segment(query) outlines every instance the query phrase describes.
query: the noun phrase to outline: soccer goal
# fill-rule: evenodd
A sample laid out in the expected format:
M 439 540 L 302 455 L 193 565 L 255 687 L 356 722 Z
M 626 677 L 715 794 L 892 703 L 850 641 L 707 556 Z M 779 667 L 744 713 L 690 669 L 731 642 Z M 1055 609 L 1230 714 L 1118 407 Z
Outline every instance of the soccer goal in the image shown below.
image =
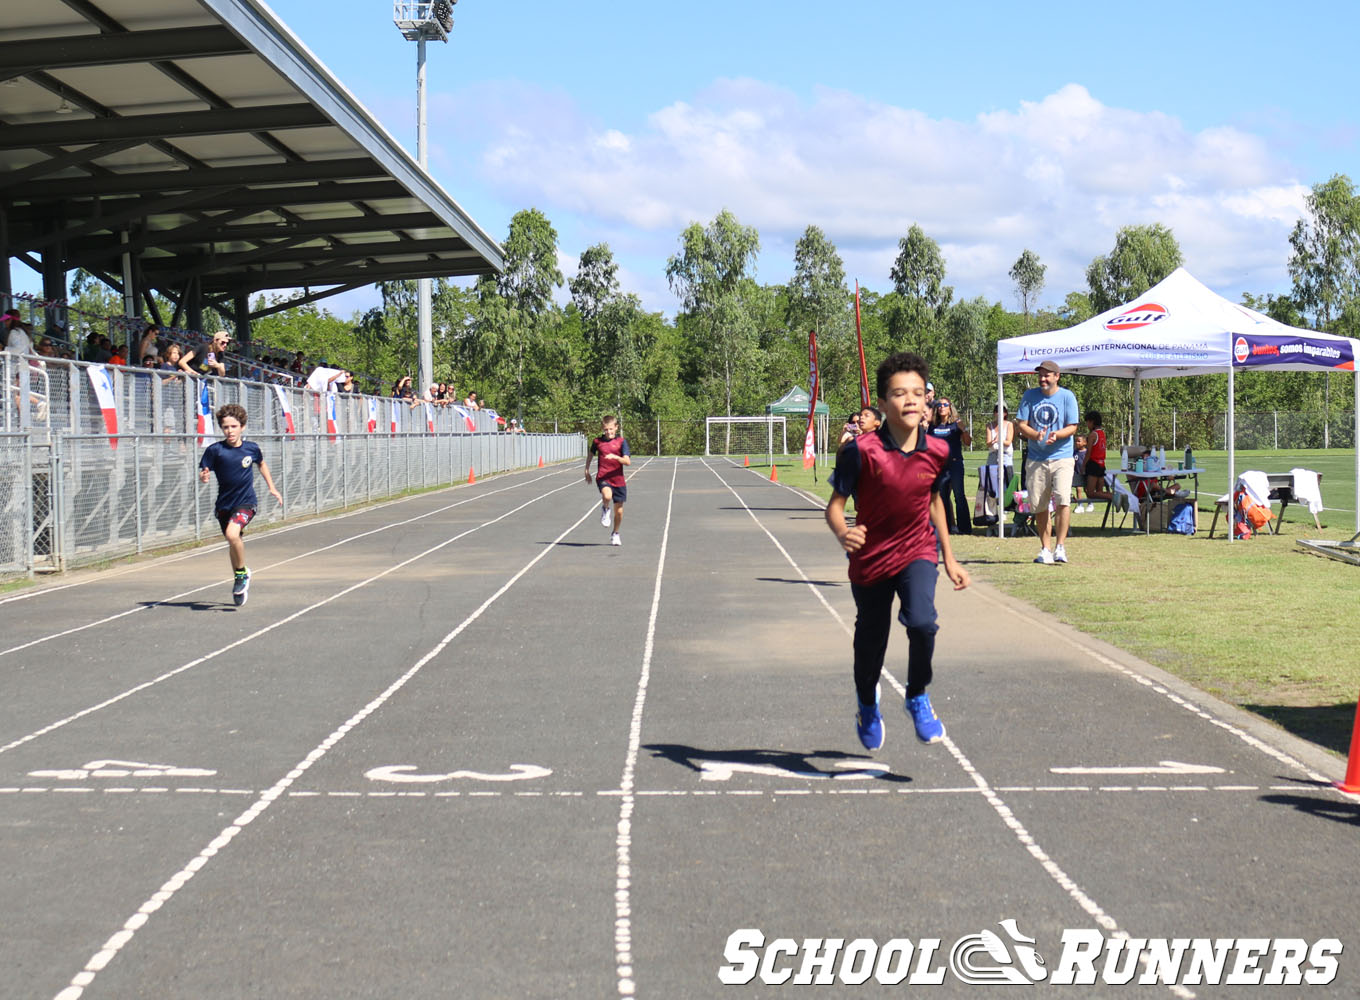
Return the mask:
M 773 461 L 776 443 L 780 446 L 780 454 L 788 454 L 786 418 L 782 416 L 767 415 L 734 417 L 716 416 L 707 417 L 705 429 L 705 456 L 757 455 L 764 454 L 768 463 Z

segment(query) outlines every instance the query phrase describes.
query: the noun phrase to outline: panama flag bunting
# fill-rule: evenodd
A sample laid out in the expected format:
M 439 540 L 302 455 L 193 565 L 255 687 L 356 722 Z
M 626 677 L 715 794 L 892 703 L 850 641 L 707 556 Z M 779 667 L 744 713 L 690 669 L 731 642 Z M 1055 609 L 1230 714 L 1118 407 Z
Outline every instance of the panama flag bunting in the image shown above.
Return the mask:
M 280 407 L 283 417 L 286 433 L 290 436 L 294 436 L 296 432 L 290 402 L 286 393 L 283 387 L 275 384 L 274 388 Z
M 118 446 L 118 419 L 115 395 L 109 369 L 101 366 L 91 366 L 87 371 L 108 433 L 111 448 L 116 450 Z
M 468 432 L 475 432 L 475 423 L 468 410 L 461 406 L 455 404 L 453 408 L 463 419 Z
M 426 415 L 427 431 L 433 434 L 435 430 L 434 421 L 434 412 L 432 404 L 427 402 L 424 405 Z
M 810 330 L 809 337 L 809 351 L 811 388 L 808 419 L 803 450 L 803 468 L 812 468 L 815 462 L 815 417 L 819 386 L 819 375 L 816 339 L 814 330 Z
M 206 380 L 199 380 L 196 426 L 198 435 L 198 443 L 200 447 L 204 445 L 212 412 L 212 403 L 209 385 Z
M 857 340 L 861 375 L 861 409 L 871 406 L 870 389 L 864 350 L 862 335 L 859 285 L 856 279 L 855 286 L 855 316 Z
M 390 433 L 395 434 L 399 432 L 401 427 L 400 405 L 398 399 L 392 399 L 390 405 Z
M 333 391 L 326 393 L 326 428 L 328 436 L 328 440 L 335 441 L 337 433 L 337 394 Z
M 378 421 L 378 403 L 376 398 L 370 397 L 367 401 L 368 416 L 367 423 L 367 429 L 368 433 L 375 433 Z

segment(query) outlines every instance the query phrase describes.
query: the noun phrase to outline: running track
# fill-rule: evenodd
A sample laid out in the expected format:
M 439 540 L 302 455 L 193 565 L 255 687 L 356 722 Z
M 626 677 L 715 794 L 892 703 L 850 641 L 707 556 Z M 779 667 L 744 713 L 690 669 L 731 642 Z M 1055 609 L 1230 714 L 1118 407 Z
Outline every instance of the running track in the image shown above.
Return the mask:
M 1358 807 L 1328 785 L 1339 763 L 981 585 L 957 594 L 942 586 L 934 698 L 950 739 L 922 748 L 900 710 L 901 686 L 885 678 L 887 745 L 871 758 L 854 739 L 848 644 L 854 615 L 844 564 L 814 500 L 719 459 L 637 460 L 620 548 L 612 548 L 577 464 L 523 472 L 249 536 L 252 600 L 234 609 L 221 545 L 74 578 L 0 600 L 0 921 L 0 997 L 763 997 L 800 988 L 719 983 L 729 934 L 756 927 L 768 938 L 941 939 L 940 966 L 954 942 L 1013 918 L 1053 968 L 1064 929 L 1097 929 L 1106 938 L 1340 938 L 1336 979 L 1306 994 L 1353 998 L 1360 990 L 1360 941 L 1355 938 Z M 1050 996 L 1291 996 L 1292 988 L 1183 985 L 1059 987 L 1045 981 L 1033 989 Z M 874 981 L 821 994 L 903 995 Z M 930 995 L 969 996 L 977 990 L 949 975 Z M 906 639 L 894 636 L 888 664 L 900 677 Z

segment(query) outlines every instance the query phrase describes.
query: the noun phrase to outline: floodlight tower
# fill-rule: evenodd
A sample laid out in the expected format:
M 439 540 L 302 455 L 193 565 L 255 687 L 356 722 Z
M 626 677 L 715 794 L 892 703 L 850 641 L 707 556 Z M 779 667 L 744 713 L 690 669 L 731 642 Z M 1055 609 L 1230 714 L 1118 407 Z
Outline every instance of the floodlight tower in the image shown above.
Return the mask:
M 427 169 L 426 58 L 426 43 L 430 40 L 446 42 L 453 25 L 452 7 L 458 0 L 393 0 L 393 21 L 406 39 L 417 42 L 417 161 L 422 170 Z M 431 286 L 429 277 L 419 277 L 418 282 L 418 389 L 422 394 L 433 382 L 431 311 Z

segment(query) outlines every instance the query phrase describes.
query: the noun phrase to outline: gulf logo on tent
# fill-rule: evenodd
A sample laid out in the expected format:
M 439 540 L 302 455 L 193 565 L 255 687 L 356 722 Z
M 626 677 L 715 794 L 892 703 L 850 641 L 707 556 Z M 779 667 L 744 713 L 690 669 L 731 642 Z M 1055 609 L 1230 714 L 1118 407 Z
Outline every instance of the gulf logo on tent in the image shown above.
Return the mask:
M 1117 332 L 1131 330 L 1145 327 L 1164 319 L 1168 316 L 1168 310 L 1159 303 L 1151 302 L 1138 304 L 1107 320 L 1103 325 L 1106 329 Z
M 1233 350 L 1235 359 L 1239 364 L 1245 363 L 1250 354 L 1250 350 L 1245 338 L 1239 336 L 1235 341 Z

